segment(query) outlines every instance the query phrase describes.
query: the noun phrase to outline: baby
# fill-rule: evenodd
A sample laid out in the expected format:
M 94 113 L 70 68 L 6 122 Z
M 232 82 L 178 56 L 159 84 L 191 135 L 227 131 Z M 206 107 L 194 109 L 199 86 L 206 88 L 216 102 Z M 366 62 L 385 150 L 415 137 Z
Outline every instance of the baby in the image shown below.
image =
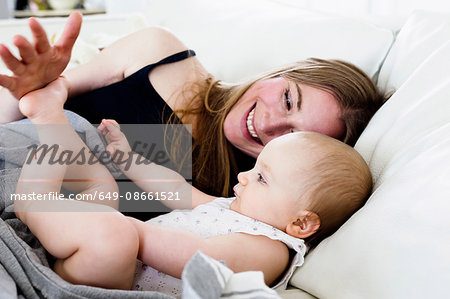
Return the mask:
M 334 232 L 357 210 L 362 206 L 370 194 L 372 186 L 370 171 L 361 156 L 351 147 L 329 137 L 315 133 L 299 132 L 278 137 L 267 144 L 259 156 L 253 169 L 239 174 L 234 198 L 214 198 L 195 189 L 174 172 L 152 163 L 131 163 L 131 167 L 122 170 L 128 177 L 137 182 L 144 191 L 159 191 L 160 184 L 151 180 L 138 180 L 148 173 L 156 173 L 173 178 L 176 182 L 171 188 L 192 191 L 192 210 L 176 210 L 145 222 L 125 216 L 108 206 L 76 201 L 15 201 L 16 215 L 23 221 L 56 259 L 53 270 L 69 282 L 109 288 L 128 289 L 132 288 L 161 291 L 172 295 L 179 291 L 181 272 L 188 261 L 198 249 L 215 259 L 225 261 L 227 266 L 235 272 L 258 270 L 263 271 L 266 284 L 277 288 L 285 286 L 295 267 L 301 266 L 306 249 L 305 243 L 313 246 Z M 66 81 L 62 77 L 42 89 L 26 95 L 20 102 L 21 111 L 36 125 L 41 143 L 58 144 L 61 150 L 69 148 L 77 151 L 86 147 L 69 125 L 62 108 L 67 95 Z M 24 166 L 17 187 L 18 194 L 59 192 L 62 184 L 66 184 L 75 173 L 84 171 L 86 180 L 70 187 L 78 192 L 113 191 L 118 188 L 105 167 L 99 164 L 91 165 L 48 163 L 50 154 L 46 154 L 41 164 L 35 160 Z M 129 154 L 129 159 L 143 158 L 132 152 L 118 124 L 111 120 L 105 120 L 99 127 L 108 141 L 107 151 L 113 156 L 118 151 Z M 56 207 L 65 208 L 67 212 L 50 212 Z M 81 208 L 89 207 L 91 212 L 76 212 Z M 137 265 L 136 257 L 147 266 Z M 38 183 L 31 178 L 46 178 Z M 289 251 L 297 253 L 292 259 Z

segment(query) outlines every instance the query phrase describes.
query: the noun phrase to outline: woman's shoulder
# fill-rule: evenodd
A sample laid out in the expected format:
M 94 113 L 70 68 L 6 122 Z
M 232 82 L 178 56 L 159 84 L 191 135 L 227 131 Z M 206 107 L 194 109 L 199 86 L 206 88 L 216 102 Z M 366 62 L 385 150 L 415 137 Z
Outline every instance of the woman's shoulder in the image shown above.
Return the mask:
M 72 69 L 64 74 L 69 77 L 73 87 L 71 96 L 109 85 L 122 80 L 146 66 L 157 62 L 166 57 L 184 50 L 189 49 L 176 36 L 167 30 L 159 27 L 149 27 L 121 38 L 101 51 L 102 52 L 89 62 L 78 67 Z M 192 71 L 194 75 L 206 72 L 197 59 L 195 57 L 173 64 L 172 68 L 178 68 L 178 70 L 168 70 L 168 73 L 176 72 L 180 73 L 180 77 L 186 78 L 186 74 Z M 166 68 L 161 66 L 157 68 Z M 168 79 L 166 75 L 164 79 Z
M 150 64 L 155 63 L 169 56 L 189 49 L 176 35 L 166 29 L 159 27 L 148 27 L 130 35 L 122 40 L 122 48 L 126 48 L 128 54 L 123 58 L 129 61 L 124 71 L 125 77 Z M 192 57 L 189 64 L 181 62 L 177 65 L 181 68 L 190 68 L 190 71 L 198 71 L 202 72 L 204 69 L 196 58 L 197 57 Z M 192 62 L 196 65 L 194 69 Z

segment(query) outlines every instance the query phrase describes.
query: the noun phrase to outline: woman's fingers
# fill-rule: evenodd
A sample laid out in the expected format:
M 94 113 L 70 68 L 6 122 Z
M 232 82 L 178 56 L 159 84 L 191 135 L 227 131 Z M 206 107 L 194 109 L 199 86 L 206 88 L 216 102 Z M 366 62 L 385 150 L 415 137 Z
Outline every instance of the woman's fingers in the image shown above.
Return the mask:
M 70 53 L 75 42 L 80 32 L 82 21 L 82 15 L 78 12 L 74 12 L 70 14 L 70 15 L 67 21 L 63 32 L 61 36 L 55 45 L 60 48 L 64 51 Z
M 19 35 L 15 37 L 13 42 L 14 44 L 18 49 L 23 62 L 26 64 L 29 64 L 36 60 L 37 54 L 35 50 L 31 44 L 27 39 L 22 36 Z
M 38 53 L 39 54 L 43 53 L 49 50 L 51 47 L 48 40 L 47 35 L 44 29 L 40 23 L 34 18 L 30 18 L 29 21 L 29 26 L 31 30 L 34 40 L 34 44 L 35 48 Z
M 14 79 L 8 76 L 0 74 L 0 86 L 4 87 L 5 88 L 10 90 L 14 88 L 15 83 Z
M 24 65 L 11 53 L 7 47 L 2 44 L 0 44 L 0 56 L 6 67 L 14 73 L 17 74 L 21 74 L 25 69 Z
M 58 42 L 57 47 L 51 47 L 45 31 L 41 24 L 34 18 L 29 18 L 29 25 L 32 35 L 32 40 L 28 40 L 24 37 L 19 35 L 15 36 L 12 43 L 17 47 L 20 57 L 13 55 L 11 51 L 5 46 L 0 43 L 0 57 L 4 64 L 13 74 L 9 77 L 3 75 L 0 79 L 0 85 L 9 89 L 12 94 L 17 98 L 21 97 L 26 93 L 42 87 L 56 79 L 66 67 L 69 61 L 72 49 L 80 31 L 81 25 L 81 15 L 76 12 L 69 17 L 62 36 Z

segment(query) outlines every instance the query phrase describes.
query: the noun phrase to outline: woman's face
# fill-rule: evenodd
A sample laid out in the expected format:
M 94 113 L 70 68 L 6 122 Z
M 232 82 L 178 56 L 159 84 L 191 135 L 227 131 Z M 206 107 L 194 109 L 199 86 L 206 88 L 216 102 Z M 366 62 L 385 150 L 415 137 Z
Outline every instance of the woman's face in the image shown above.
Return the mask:
M 331 93 L 314 87 L 290 81 L 282 77 L 277 77 L 258 81 L 251 86 L 231 109 L 224 122 L 224 132 L 226 137 L 236 148 L 253 157 L 257 157 L 265 145 L 271 140 L 279 136 L 296 131 L 311 131 L 321 133 L 336 138 L 342 137 L 344 130 L 344 124 L 339 118 L 341 112 L 336 99 Z

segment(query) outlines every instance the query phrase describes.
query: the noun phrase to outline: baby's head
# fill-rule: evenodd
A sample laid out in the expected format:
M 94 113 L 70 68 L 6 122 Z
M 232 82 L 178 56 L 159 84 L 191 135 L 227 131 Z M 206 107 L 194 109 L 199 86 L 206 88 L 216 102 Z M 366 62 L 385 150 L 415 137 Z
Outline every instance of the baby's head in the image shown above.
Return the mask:
M 271 225 L 295 237 L 302 238 L 313 246 L 335 231 L 357 210 L 363 205 L 370 194 L 372 187 L 372 178 L 367 165 L 358 152 L 351 147 L 333 138 L 316 133 L 306 132 L 299 132 L 281 136 L 268 143 L 259 156 L 253 169 L 238 175 L 239 184 L 234 187 L 236 197 L 231 206 L 233 210 Z

